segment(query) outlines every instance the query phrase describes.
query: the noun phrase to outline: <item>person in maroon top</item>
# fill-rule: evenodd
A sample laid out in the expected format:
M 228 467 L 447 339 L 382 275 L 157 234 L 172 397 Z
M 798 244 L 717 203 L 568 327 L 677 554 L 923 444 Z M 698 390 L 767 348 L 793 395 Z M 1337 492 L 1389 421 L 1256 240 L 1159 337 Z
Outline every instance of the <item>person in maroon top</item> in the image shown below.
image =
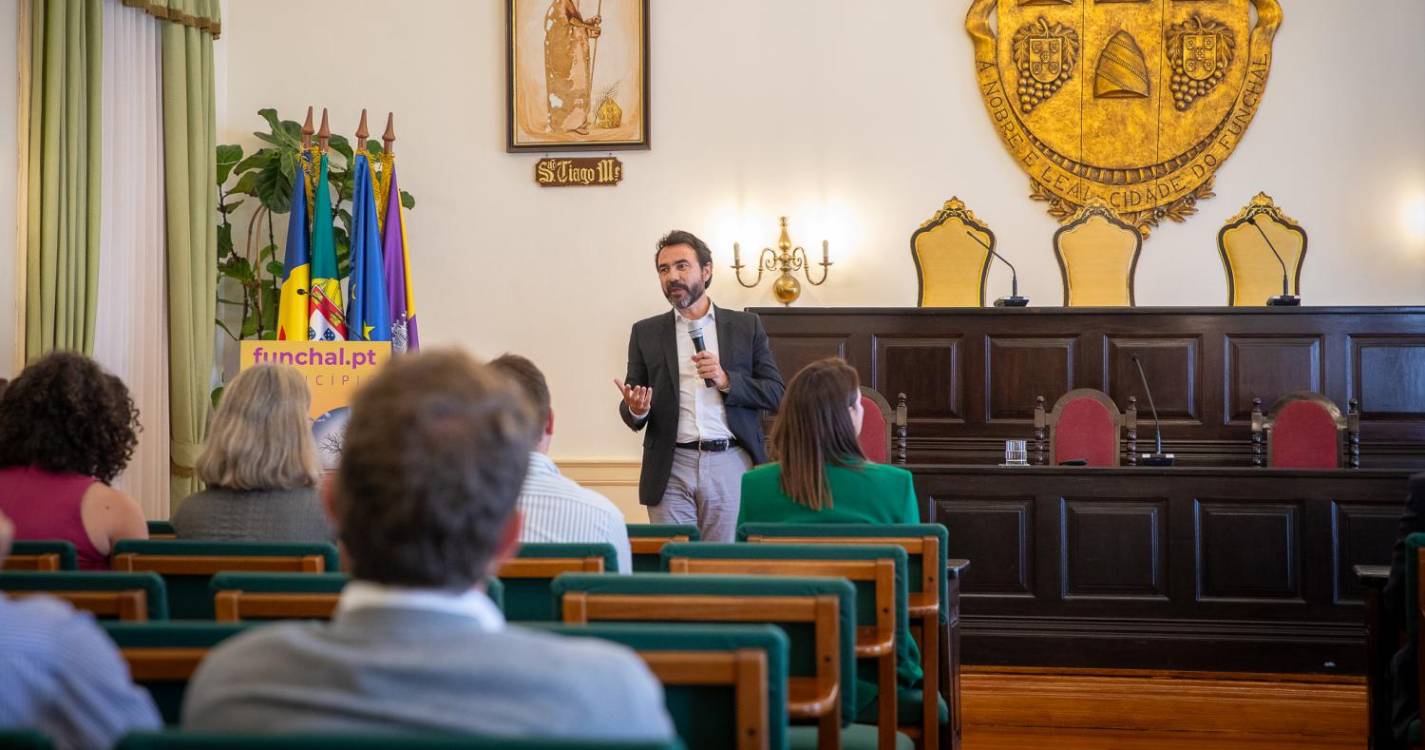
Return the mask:
M 58 352 L 44 356 L 29 366 L 0 393 L 0 511 L 13 521 L 16 540 L 59 539 L 75 545 L 81 570 L 107 570 L 113 543 L 120 539 L 147 539 L 147 525 L 138 502 L 108 485 L 125 467 L 137 442 L 138 416 L 124 383 L 88 358 L 72 352 Z

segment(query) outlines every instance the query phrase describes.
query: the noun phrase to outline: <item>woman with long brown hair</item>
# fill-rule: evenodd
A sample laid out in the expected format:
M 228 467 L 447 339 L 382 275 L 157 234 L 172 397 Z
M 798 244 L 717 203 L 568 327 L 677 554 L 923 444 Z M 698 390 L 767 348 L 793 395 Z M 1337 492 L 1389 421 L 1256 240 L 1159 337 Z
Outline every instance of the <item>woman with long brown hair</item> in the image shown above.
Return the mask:
M 787 388 L 769 438 L 769 454 L 775 461 L 744 473 L 739 523 L 869 523 L 875 524 L 920 523 L 911 474 L 906 470 L 867 461 L 857 440 L 863 417 L 857 372 L 842 359 L 828 358 L 811 363 L 793 377 Z

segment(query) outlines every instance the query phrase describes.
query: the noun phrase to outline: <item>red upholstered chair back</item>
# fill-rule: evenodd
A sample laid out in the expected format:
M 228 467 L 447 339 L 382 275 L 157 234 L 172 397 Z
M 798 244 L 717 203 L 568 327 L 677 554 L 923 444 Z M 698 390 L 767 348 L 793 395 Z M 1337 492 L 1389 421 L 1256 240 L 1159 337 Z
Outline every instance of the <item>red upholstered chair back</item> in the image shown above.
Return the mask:
M 867 460 L 877 463 L 890 463 L 891 454 L 890 447 L 892 423 L 894 415 L 887 401 L 876 390 L 861 386 L 861 404 L 864 411 L 863 423 L 857 439 Z
M 1299 393 L 1286 395 L 1274 405 L 1268 421 L 1268 462 L 1270 466 L 1280 468 L 1340 468 L 1341 462 L 1340 432 L 1345 429 L 1345 422 L 1338 407 L 1319 393 Z
M 1055 466 L 1067 460 L 1082 459 L 1090 466 L 1116 466 L 1120 465 L 1119 430 L 1122 420 L 1119 409 L 1105 393 L 1092 389 L 1077 389 L 1066 394 L 1056 402 L 1048 420 L 1050 433 L 1050 460 Z

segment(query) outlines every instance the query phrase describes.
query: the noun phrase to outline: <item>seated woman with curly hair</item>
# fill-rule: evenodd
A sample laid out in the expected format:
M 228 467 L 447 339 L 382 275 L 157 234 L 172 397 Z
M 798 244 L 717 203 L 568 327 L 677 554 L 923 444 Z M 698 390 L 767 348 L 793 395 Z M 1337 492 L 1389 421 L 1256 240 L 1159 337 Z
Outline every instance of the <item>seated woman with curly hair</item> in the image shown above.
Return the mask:
M 81 570 L 105 570 L 114 543 L 121 539 L 147 539 L 147 523 L 136 500 L 108 485 L 127 465 L 137 440 L 138 415 L 124 383 L 90 359 L 72 352 L 57 352 L 43 357 L 24 369 L 0 394 L 0 511 L 13 521 L 17 540 L 59 539 L 73 543 Z
M 308 415 L 311 397 L 301 373 L 290 367 L 264 363 L 241 372 L 225 389 L 214 418 L 206 445 L 195 466 L 198 476 L 208 488 L 182 501 L 172 519 L 177 538 L 186 539 L 279 542 L 329 542 L 333 537 L 316 491 L 321 472 Z

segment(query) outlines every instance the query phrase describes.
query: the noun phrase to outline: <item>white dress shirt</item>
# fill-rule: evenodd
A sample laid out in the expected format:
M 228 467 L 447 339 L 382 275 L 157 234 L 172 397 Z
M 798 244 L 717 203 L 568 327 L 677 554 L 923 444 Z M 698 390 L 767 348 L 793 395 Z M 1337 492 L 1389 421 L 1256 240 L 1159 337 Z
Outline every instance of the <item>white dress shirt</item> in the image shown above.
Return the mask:
M 524 519 L 519 540 L 526 543 L 611 543 L 617 552 L 618 572 L 624 574 L 631 573 L 631 551 L 626 522 L 621 511 L 603 495 L 583 487 L 560 473 L 555 463 L 545 454 L 532 451 L 527 475 L 516 504 Z
M 388 586 L 368 581 L 352 580 L 343 588 L 336 610 L 336 616 L 355 609 L 371 607 L 384 608 L 418 609 L 465 616 L 473 620 L 486 632 L 498 632 L 504 629 L 506 622 L 503 614 L 484 591 L 473 588 L 458 594 L 435 589 L 408 588 Z
M 707 387 L 691 359 L 696 352 L 688 328 L 689 321 L 677 308 L 673 310 L 679 379 L 679 415 L 676 442 L 683 443 L 704 440 L 730 439 L 734 437 L 728 426 L 722 393 L 715 387 Z M 707 313 L 695 322 L 702 325 L 702 333 L 706 351 L 720 354 L 716 326 L 716 306 L 710 304 Z

